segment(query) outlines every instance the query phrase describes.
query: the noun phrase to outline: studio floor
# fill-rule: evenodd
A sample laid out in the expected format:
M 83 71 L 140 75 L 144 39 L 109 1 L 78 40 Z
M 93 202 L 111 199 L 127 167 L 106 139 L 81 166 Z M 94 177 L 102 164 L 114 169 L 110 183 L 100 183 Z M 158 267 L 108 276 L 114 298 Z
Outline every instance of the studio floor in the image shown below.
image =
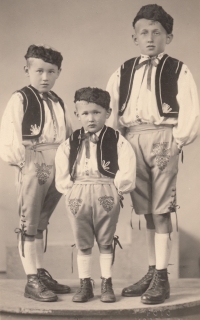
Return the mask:
M 96 319 L 100 320 L 107 319 L 111 320 L 116 319 L 126 320 L 131 319 L 143 320 L 150 319 L 164 319 L 177 320 L 181 319 L 196 320 L 200 320 L 200 279 L 185 279 L 171 280 L 171 293 L 170 298 L 166 300 L 163 304 L 155 305 L 145 305 L 140 302 L 140 297 L 128 298 L 121 296 L 121 291 L 123 287 L 129 285 L 128 281 L 113 280 L 113 285 L 117 300 L 115 303 L 102 303 L 100 300 L 100 280 L 95 280 L 94 293 L 95 297 L 86 303 L 76 303 L 72 302 L 72 298 L 79 284 L 78 280 L 59 280 L 59 282 L 70 285 L 71 289 L 71 294 L 58 295 L 58 301 L 49 303 L 39 302 L 24 297 L 25 280 L 0 279 L 0 319 L 3 320 L 7 319 L 11 320 L 16 319 L 28 320 L 37 319 L 41 320 L 52 319 L 54 320 L 61 319 L 91 320 Z

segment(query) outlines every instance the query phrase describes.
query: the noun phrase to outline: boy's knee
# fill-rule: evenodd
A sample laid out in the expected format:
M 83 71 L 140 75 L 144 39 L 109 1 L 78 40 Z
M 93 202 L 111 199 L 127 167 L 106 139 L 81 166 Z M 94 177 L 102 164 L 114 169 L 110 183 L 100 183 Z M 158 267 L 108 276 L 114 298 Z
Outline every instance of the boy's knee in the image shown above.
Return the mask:
M 85 249 L 78 249 L 78 255 L 88 255 L 92 253 L 92 248 L 89 248 Z
M 154 225 L 155 223 L 155 228 L 157 233 L 167 233 L 172 232 L 172 228 L 171 215 L 170 213 L 164 213 L 166 214 L 161 214 L 153 215 Z
M 43 239 L 43 230 L 37 230 L 37 234 L 36 234 L 35 238 L 39 239 Z
M 155 229 L 155 223 L 154 225 L 153 215 L 151 214 L 145 214 L 144 216 L 146 220 L 146 225 L 147 229 L 151 229 L 151 230 Z
M 34 241 L 35 240 L 35 236 L 33 235 L 27 235 L 26 233 L 24 240 L 27 241 Z
M 100 253 L 109 254 L 107 253 L 112 253 L 113 251 L 112 245 L 102 245 L 98 244 Z

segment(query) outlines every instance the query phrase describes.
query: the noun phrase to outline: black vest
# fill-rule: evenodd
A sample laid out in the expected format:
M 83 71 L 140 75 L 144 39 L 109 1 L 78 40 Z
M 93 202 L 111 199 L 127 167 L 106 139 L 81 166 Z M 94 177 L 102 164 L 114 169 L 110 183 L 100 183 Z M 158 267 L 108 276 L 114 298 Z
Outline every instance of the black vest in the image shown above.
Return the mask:
M 156 96 L 158 108 L 160 116 L 177 118 L 179 111 L 179 106 L 176 98 L 178 91 L 178 87 L 177 83 L 179 76 L 183 63 L 180 61 L 169 56 L 165 54 L 160 61 L 157 67 L 156 72 L 155 80 Z M 133 58 L 125 62 L 121 67 L 120 89 L 119 98 L 119 116 L 123 115 L 128 103 L 130 97 L 136 69 L 134 68 L 139 64 L 140 57 L 136 57 L 138 58 Z M 162 106 L 165 102 L 172 110 L 166 113 L 163 110 Z
M 30 86 L 26 86 L 20 90 L 16 91 L 21 93 L 23 97 L 23 101 L 24 115 L 22 123 L 22 138 L 25 139 L 34 139 L 40 137 L 41 134 L 44 126 L 45 118 L 44 106 L 43 101 L 38 92 L 34 87 Z M 65 114 L 64 104 L 61 98 L 59 98 L 52 90 L 51 93 L 56 97 L 57 97 L 60 104 Z M 34 130 L 31 130 L 31 126 L 37 126 L 37 129 L 34 133 Z
M 97 159 L 98 169 L 100 173 L 111 178 L 114 178 L 119 168 L 118 165 L 118 161 L 117 144 L 119 137 L 119 132 L 109 127 L 104 126 L 99 136 L 99 139 L 97 143 Z M 69 167 L 69 172 L 73 181 L 74 179 L 73 174 L 74 168 L 76 164 L 76 160 L 82 144 L 81 136 L 84 132 L 83 128 L 77 130 L 70 136 L 69 140 L 70 144 Z

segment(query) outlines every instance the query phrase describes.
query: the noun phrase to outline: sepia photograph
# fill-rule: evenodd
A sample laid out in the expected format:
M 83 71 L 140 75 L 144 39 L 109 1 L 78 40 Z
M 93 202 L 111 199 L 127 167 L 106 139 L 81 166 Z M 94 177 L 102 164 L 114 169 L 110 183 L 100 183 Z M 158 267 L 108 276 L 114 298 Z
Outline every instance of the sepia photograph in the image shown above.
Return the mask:
M 200 106 L 199 102 L 200 92 L 200 0 L 0 0 L 0 37 L 1 49 L 0 70 L 0 258 L 0 320 L 68 320 L 161 320 L 200 320 L 200 314 Z

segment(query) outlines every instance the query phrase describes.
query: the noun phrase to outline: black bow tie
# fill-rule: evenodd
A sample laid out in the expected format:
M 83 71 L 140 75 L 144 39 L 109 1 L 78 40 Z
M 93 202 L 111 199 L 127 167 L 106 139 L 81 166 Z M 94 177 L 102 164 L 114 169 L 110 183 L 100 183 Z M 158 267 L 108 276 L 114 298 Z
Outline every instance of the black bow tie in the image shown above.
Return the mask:
M 58 102 L 58 98 L 50 92 L 46 92 L 42 93 L 42 99 L 44 99 L 46 101 L 49 99 L 55 102 Z
M 95 133 L 89 132 L 84 132 L 80 134 L 79 137 L 80 140 L 85 140 L 87 139 L 96 144 L 99 140 L 99 138 Z
M 145 65 L 145 68 L 143 77 L 144 79 L 144 76 L 148 68 L 147 81 L 147 87 L 151 92 L 151 80 L 152 68 L 153 66 L 157 67 L 160 61 L 157 57 L 149 57 L 149 58 L 142 62 L 138 64 L 135 68 L 137 70 L 141 68 L 141 67 Z

